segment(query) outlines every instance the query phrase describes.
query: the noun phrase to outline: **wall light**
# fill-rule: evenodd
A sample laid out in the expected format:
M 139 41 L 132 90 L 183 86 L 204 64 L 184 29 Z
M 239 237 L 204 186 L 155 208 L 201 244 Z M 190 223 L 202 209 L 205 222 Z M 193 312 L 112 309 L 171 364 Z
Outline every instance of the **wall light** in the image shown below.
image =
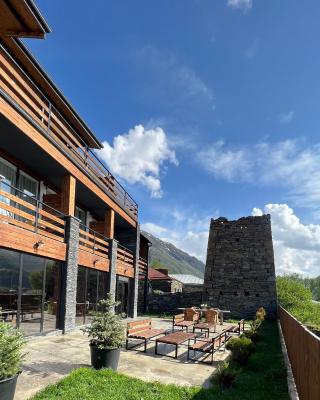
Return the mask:
M 43 247 L 44 246 L 44 242 L 41 240 L 40 240 L 34 244 L 34 249 L 37 250 Z

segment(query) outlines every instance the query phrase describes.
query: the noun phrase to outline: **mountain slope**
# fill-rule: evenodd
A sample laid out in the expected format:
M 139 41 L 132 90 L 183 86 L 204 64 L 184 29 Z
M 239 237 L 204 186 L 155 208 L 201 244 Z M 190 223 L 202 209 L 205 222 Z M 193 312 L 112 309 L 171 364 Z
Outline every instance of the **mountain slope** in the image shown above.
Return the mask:
M 170 273 L 191 274 L 203 278 L 205 266 L 203 262 L 172 245 L 171 243 L 165 242 L 148 233 L 144 231 L 143 234 L 153 243 L 150 249 L 151 261 L 151 266 L 158 268 L 167 268 Z

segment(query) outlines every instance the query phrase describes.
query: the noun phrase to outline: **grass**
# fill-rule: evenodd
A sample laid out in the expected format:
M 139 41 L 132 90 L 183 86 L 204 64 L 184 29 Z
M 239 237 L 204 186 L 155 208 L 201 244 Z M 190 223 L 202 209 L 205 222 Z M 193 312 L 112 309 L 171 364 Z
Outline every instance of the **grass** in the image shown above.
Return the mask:
M 243 400 L 289 400 L 287 389 L 286 372 L 282 356 L 276 322 L 265 321 L 261 327 L 262 339 L 257 344 L 255 353 L 251 356 L 247 366 L 238 371 L 234 386 L 227 390 L 222 391 L 214 380 L 212 388 L 206 389 L 195 387 L 181 387 L 173 385 L 164 385 L 156 382 L 150 383 L 108 370 L 95 371 L 89 368 L 81 368 L 75 371 L 55 385 L 51 385 L 35 396 L 32 400 L 144 400 L 232 400 L 236 399 Z M 229 367 L 235 368 L 234 364 Z

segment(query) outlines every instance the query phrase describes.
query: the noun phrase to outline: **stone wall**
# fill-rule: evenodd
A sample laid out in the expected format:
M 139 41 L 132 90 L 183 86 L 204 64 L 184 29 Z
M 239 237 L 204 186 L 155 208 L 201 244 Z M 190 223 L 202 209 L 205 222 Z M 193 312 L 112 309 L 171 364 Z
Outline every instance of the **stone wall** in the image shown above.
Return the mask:
M 235 221 L 229 221 L 225 218 L 211 219 L 203 292 L 204 302 L 211 306 L 232 311 L 233 316 L 246 317 L 253 316 L 256 310 L 262 306 L 267 310 L 269 316 L 275 316 L 277 307 L 276 298 L 275 273 L 270 214 L 261 216 L 245 217 Z
M 172 314 L 181 312 L 181 310 L 178 310 L 179 308 L 195 306 L 199 306 L 203 303 L 202 300 L 203 295 L 202 291 L 197 292 L 187 293 L 180 292 L 174 293 L 165 293 L 160 295 L 156 294 L 148 294 L 148 313 L 168 313 Z

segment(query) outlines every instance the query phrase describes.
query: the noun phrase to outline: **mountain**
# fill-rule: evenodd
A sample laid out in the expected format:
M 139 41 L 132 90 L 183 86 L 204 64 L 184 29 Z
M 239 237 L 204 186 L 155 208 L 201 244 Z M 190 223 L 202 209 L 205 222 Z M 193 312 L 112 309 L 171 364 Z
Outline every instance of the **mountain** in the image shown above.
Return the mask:
M 150 249 L 151 266 L 157 268 L 167 268 L 169 271 L 169 273 L 190 274 L 194 275 L 203 279 L 205 266 L 203 262 L 181 250 L 176 247 L 170 243 L 163 241 L 147 232 L 143 231 L 142 233 L 151 241 L 152 245 Z

